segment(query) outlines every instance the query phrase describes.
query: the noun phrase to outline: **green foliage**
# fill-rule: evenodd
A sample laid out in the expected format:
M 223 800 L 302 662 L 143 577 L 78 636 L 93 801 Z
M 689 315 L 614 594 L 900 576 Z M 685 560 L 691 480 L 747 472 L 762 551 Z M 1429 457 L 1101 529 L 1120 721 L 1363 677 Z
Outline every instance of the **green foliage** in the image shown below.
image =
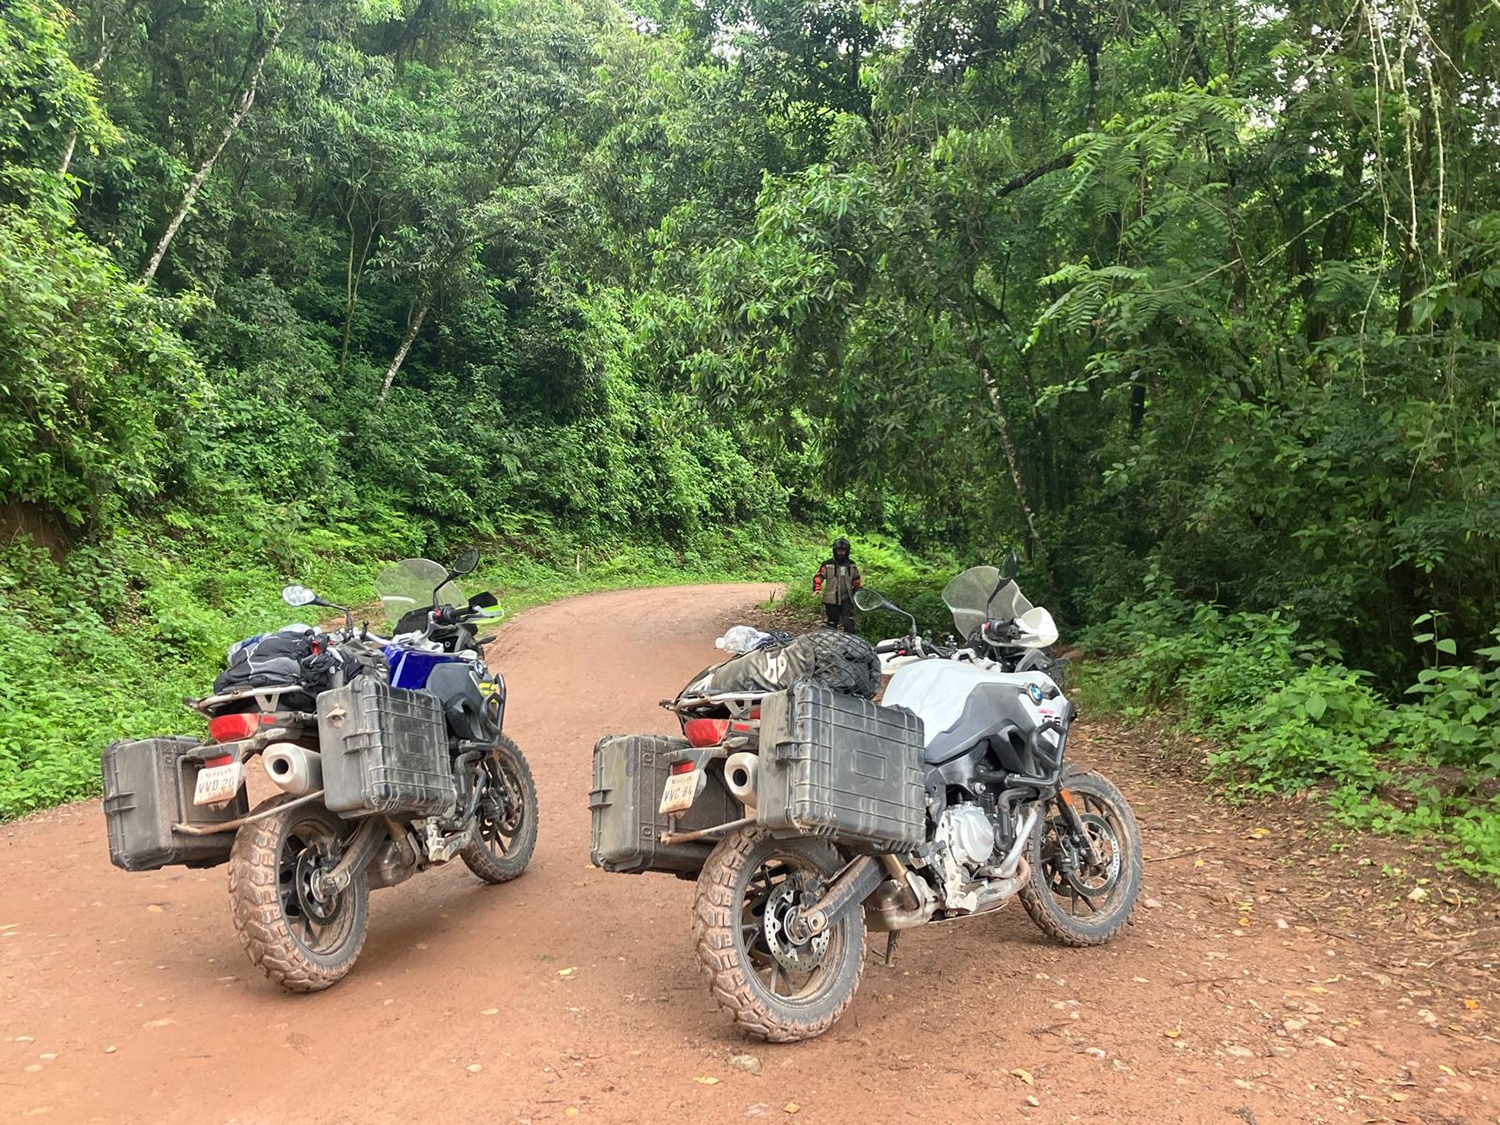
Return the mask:
M 478 5 L 219 4 L 181 7 L 84 0 L 72 15 L 48 0 L 21 0 L 0 11 L 0 518 L 50 543 L 52 555 L 13 541 L 0 564 L 0 818 L 95 790 L 98 752 L 109 738 L 183 728 L 182 696 L 205 691 L 232 640 L 288 618 L 275 593 L 291 577 L 360 603 L 379 561 L 487 542 L 510 607 L 599 586 L 782 574 L 809 549 L 792 533 L 781 465 L 801 474 L 808 457 L 783 454 L 737 426 L 709 422 L 691 398 L 632 352 L 635 312 L 651 267 L 649 233 L 676 202 L 743 210 L 759 166 L 728 159 L 759 110 L 738 103 L 713 64 L 690 62 L 677 39 L 636 31 L 613 5 L 531 0 Z M 202 183 L 151 285 L 135 281 L 196 173 Z M 263 57 L 263 78 L 244 117 L 229 117 Z M 798 515 L 816 519 L 824 499 L 800 499 Z M 721 119 L 706 129 L 704 101 L 719 105 Z
M 1313 664 L 1292 674 L 1262 698 L 1242 701 L 1217 714 L 1210 728 L 1229 744 L 1209 759 L 1217 773 L 1237 780 L 1237 788 L 1250 794 L 1301 790 L 1330 779 L 1357 790 L 1371 793 L 1381 779 L 1374 752 L 1387 741 L 1395 718 L 1382 699 L 1367 686 L 1368 675 L 1336 664 Z
M 0 398 L 0 501 L 43 505 L 74 525 L 109 522 L 122 504 L 150 499 L 189 453 L 188 423 L 202 402 L 203 389 L 198 366 L 171 326 L 172 304 L 149 296 L 141 287 L 125 283 L 106 253 L 70 229 L 57 209 L 38 198 L 26 208 L 0 203 L 0 354 L 6 358 Z
M 1493 793 L 1500 771 L 1500 645 L 1476 651 L 1475 663 L 1424 668 L 1403 701 L 1392 703 L 1372 687 L 1372 673 L 1344 665 L 1324 646 L 1300 642 L 1298 623 L 1276 614 L 1224 614 L 1210 605 L 1194 607 L 1160 589 L 1089 633 L 1086 642 L 1108 660 L 1090 663 L 1085 692 L 1091 702 L 1139 714 L 1148 705 L 1175 705 L 1185 726 L 1209 736 L 1214 747 L 1208 757 L 1211 773 L 1236 799 L 1316 789 L 1342 821 L 1382 831 L 1441 837 L 1448 845 L 1447 861 L 1467 873 L 1500 881 L 1500 822 Z M 1429 644 L 1439 656 L 1455 654 L 1455 648 L 1434 637 L 1431 614 L 1416 619 L 1418 643 Z
M 1500 9 L 1485 9 L 1462 34 L 1428 7 L 1353 25 L 1306 3 L 1263 13 L 1219 5 L 1115 10 L 1070 3 L 902 11 L 900 37 L 872 40 L 864 70 L 872 104 L 844 114 L 812 162 L 765 176 L 752 229 L 730 233 L 707 251 L 690 238 L 677 247 L 685 280 L 653 327 L 681 373 L 722 414 L 751 411 L 774 427 L 800 410 L 823 441 L 829 481 L 916 498 L 935 543 L 962 550 L 1006 536 L 1025 537 L 1069 617 L 1099 621 L 1119 605 L 1122 575 L 1155 565 L 1188 600 L 1299 619 L 1304 635 L 1355 653 L 1384 690 L 1400 690 L 1422 665 L 1404 627 L 1423 607 L 1440 606 L 1455 644 L 1474 649 L 1500 613 L 1500 505 L 1494 485 L 1500 364 L 1494 285 L 1500 284 L 1495 133 L 1462 92 L 1500 66 Z M 864 28 L 882 30 L 888 8 L 864 13 Z
M 1396 744 L 1413 756 L 1500 777 L 1500 629 L 1491 634 L 1498 644 L 1476 650 L 1475 656 L 1483 663 L 1442 665 L 1421 669 L 1417 682 L 1406 690 L 1413 701 L 1400 709 L 1404 718 L 1396 734 Z M 1418 642 L 1433 641 L 1437 657 L 1456 655 L 1456 647 L 1448 638 L 1435 639 L 1431 633 L 1417 635 Z M 1425 616 L 1416 620 L 1419 629 L 1430 619 Z
M 114 130 L 95 98 L 96 88 L 89 74 L 74 64 L 67 52 L 66 33 L 71 14 L 54 0 L 10 0 L 0 12 L 0 201 L 9 201 L 12 192 L 26 191 L 25 168 L 49 160 L 54 168 L 70 141 L 81 139 L 90 147 L 115 140 Z

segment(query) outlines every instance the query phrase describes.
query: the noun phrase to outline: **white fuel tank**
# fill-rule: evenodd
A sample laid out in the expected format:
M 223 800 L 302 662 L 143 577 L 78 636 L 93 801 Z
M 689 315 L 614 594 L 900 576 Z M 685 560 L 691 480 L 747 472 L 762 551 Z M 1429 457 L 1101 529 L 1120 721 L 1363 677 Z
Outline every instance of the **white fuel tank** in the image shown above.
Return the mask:
M 963 719 L 967 702 L 975 690 L 984 685 L 999 685 L 1005 689 L 1006 716 L 1024 730 L 1033 730 L 1046 718 L 1066 714 L 1066 703 L 1061 694 L 1048 698 L 1047 693 L 1058 689 L 1052 678 L 1038 671 L 1006 673 L 985 661 L 974 662 L 944 659 L 924 659 L 898 668 L 892 675 L 881 701 L 884 705 L 906 707 L 923 719 L 925 743 L 930 746 L 939 737 L 953 730 Z M 1057 732 L 1049 732 L 1041 736 L 1055 747 L 1058 741 Z

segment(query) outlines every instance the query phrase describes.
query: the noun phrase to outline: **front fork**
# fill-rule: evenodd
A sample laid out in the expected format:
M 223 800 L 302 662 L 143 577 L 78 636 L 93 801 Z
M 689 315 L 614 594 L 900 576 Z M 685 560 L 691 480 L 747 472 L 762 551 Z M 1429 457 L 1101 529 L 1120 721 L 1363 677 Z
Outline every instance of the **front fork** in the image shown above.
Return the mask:
M 1090 867 L 1097 867 L 1101 861 L 1094 847 L 1092 839 L 1085 827 L 1072 794 L 1065 786 L 1060 786 L 1053 802 L 1068 832 L 1069 837 L 1078 853 Z

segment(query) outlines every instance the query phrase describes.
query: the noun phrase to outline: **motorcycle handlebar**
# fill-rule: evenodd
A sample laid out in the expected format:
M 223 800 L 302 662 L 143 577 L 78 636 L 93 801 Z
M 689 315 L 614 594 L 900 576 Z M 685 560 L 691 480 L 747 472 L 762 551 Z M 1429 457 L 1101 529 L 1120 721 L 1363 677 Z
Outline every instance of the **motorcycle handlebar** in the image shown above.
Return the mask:
M 433 610 L 432 623 L 446 626 L 467 624 L 479 621 L 499 618 L 503 614 L 497 610 L 491 611 L 486 607 L 463 606 L 459 607 L 445 605 Z
M 939 644 L 928 638 L 909 636 L 900 638 L 891 638 L 878 642 L 874 647 L 877 654 L 889 654 L 901 652 L 921 657 L 935 656 L 941 658 L 950 658 L 957 652 L 955 648 Z

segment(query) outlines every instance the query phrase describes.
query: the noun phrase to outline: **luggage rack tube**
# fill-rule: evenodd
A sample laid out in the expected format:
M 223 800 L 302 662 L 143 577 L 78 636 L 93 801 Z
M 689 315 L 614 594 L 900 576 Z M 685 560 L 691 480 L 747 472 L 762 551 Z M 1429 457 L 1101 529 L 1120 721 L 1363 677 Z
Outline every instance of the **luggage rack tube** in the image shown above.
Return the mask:
M 210 826 L 203 826 L 184 824 L 174 824 L 171 830 L 192 836 L 204 836 L 234 831 L 241 827 L 314 801 L 323 797 L 324 790 L 320 789 L 314 792 L 268 809 L 239 818 Z
M 288 684 L 243 688 L 200 698 L 185 697 L 182 702 L 187 707 L 205 714 L 212 714 L 213 710 L 227 703 L 236 702 L 252 697 L 263 711 L 275 710 L 271 703 L 281 695 L 296 692 L 307 692 L 306 688 L 299 684 Z
M 757 816 L 749 816 L 708 828 L 681 833 L 671 832 L 663 832 L 658 839 L 665 844 L 675 844 L 691 842 L 710 838 L 729 831 L 749 826 L 757 822 Z
M 731 692 L 708 695 L 695 695 L 660 700 L 659 705 L 665 709 L 681 714 L 705 707 L 725 707 L 733 711 L 737 707 L 746 712 L 775 692 Z

